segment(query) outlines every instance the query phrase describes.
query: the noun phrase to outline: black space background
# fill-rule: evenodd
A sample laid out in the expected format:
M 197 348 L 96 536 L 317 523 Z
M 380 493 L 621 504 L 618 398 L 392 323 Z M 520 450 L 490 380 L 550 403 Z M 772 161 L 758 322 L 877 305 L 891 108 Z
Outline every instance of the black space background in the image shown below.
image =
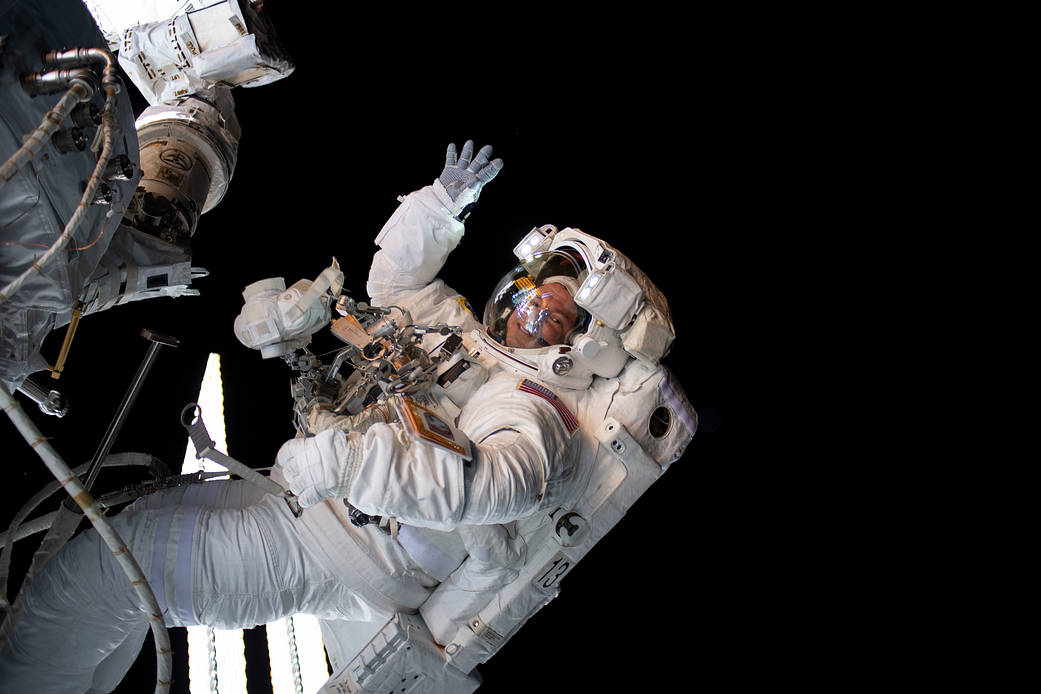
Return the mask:
M 22 398 L 37 424 L 71 465 L 89 460 L 147 349 L 142 327 L 176 336 L 183 346 L 162 350 L 113 451 L 148 451 L 176 467 L 186 444 L 177 414 L 195 397 L 209 351 L 221 353 L 229 453 L 256 467 L 270 465 L 280 444 L 291 435 L 288 367 L 240 346 L 231 330 L 245 284 L 271 276 L 314 279 L 335 254 L 346 274 L 346 289 L 361 300 L 375 236 L 403 194 L 428 184 L 440 173 L 447 142 L 491 144 L 506 166 L 485 191 L 441 277 L 480 307 L 491 287 L 513 260 L 511 249 L 526 231 L 539 224 L 578 227 L 616 246 L 649 274 L 670 300 L 678 338 L 667 361 L 701 416 L 702 428 L 687 452 L 563 581 L 561 595 L 541 611 L 485 666 L 481 692 L 633 692 L 740 689 L 754 680 L 800 682 L 811 655 L 796 649 L 782 660 L 774 654 L 794 639 L 789 600 L 780 593 L 795 568 L 760 501 L 777 474 L 746 445 L 757 439 L 739 409 L 750 409 L 748 387 L 776 344 L 792 339 L 760 319 L 777 291 L 761 274 L 784 250 L 777 228 L 801 222 L 777 190 L 793 188 L 792 145 L 776 124 L 793 116 L 786 73 L 771 68 L 771 54 L 747 43 L 740 19 L 607 16 L 497 9 L 494 20 L 474 8 L 444 8 L 420 19 L 401 8 L 376 9 L 364 19 L 347 3 L 323 5 L 284 1 L 269 3 L 296 72 L 275 84 L 233 92 L 243 133 L 234 178 L 224 202 L 202 218 L 192 244 L 194 263 L 212 274 L 195 285 L 201 297 L 140 302 L 83 319 L 59 388 L 72 403 L 68 417 L 48 419 Z M 4 508 L 4 522 L 50 475 L 4 419 L 5 483 L 16 504 Z M 119 692 L 149 692 L 155 660 L 147 650 Z M 56 358 L 63 330 L 49 337 L 43 356 Z M 313 344 L 316 353 L 331 341 L 322 333 Z

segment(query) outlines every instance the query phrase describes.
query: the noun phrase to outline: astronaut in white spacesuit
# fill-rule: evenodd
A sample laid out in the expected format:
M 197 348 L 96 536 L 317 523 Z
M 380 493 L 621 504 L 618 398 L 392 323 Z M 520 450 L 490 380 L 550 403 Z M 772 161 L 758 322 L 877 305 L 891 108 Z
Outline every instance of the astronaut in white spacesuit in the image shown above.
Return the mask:
M 465 301 L 435 276 L 463 236 L 466 211 L 503 165 L 487 145 L 475 154 L 471 141 L 458 152 L 450 145 L 443 172 L 432 184 L 406 196 L 380 232 L 366 288 L 374 306 L 404 307 L 416 322 L 460 326 L 469 367 L 426 400 L 438 439 L 417 437 L 401 418 L 371 421 L 348 430 L 334 425 L 284 443 L 271 476 L 294 492 L 305 511 L 295 518 L 284 500 L 244 481 L 211 482 L 170 489 L 140 499 L 110 521 L 133 551 L 155 593 L 168 626 L 206 625 L 242 629 L 300 612 L 338 620 L 374 621 L 396 612 L 415 612 L 431 592 L 469 557 L 474 582 L 503 581 L 525 558 L 524 540 L 509 531 L 509 523 L 561 502 L 574 478 L 572 447 L 578 425 L 574 400 L 596 375 L 615 376 L 629 358 L 615 329 L 579 306 L 574 297 L 591 288 L 590 269 L 577 252 L 550 252 L 505 276 L 488 303 L 482 324 Z M 62 548 L 26 594 L 24 616 L 0 657 L 0 691 L 110 692 L 136 658 L 148 627 L 135 594 L 103 543 L 89 530 Z M 370 516 L 393 519 L 392 526 L 351 524 L 346 503 Z M 246 293 L 247 304 L 267 301 L 271 322 L 279 324 L 278 295 Z M 247 320 L 245 306 L 235 332 L 247 346 L 262 348 Z M 423 339 L 422 347 L 433 353 L 446 338 L 433 332 Z M 315 331 L 328 323 L 328 313 L 303 331 Z M 290 329 L 284 324 L 274 326 L 282 340 Z

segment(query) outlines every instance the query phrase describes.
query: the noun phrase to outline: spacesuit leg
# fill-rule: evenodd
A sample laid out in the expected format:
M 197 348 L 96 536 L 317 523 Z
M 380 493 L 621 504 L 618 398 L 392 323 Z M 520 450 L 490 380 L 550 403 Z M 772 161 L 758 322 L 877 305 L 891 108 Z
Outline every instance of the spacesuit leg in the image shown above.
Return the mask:
M 105 694 L 112 691 L 116 688 L 135 661 L 141 652 L 142 646 L 150 629 L 143 623 L 139 628 L 128 633 L 122 643 L 105 658 L 94 670 L 92 687 L 88 690 L 86 694 Z
M 116 688 L 139 655 L 144 641 L 149 630 L 146 624 L 141 624 L 139 628 L 130 631 L 119 645 L 95 668 L 92 687 L 86 694 L 99 694 L 110 692 Z M 202 487 L 186 485 L 142 498 L 127 513 L 138 512 L 147 508 L 157 508 L 185 503 L 201 505 L 203 500 Z M 254 502 L 260 498 L 255 489 L 241 488 L 229 489 L 221 499 L 225 508 L 240 508 Z
M 81 534 L 61 548 L 44 567 L 24 595 L 24 612 L 14 632 L 0 656 L 0 691 L 52 693 L 67 692 L 80 694 L 93 688 L 95 668 L 129 639 L 139 641 L 149 626 L 126 577 L 97 533 L 91 530 Z M 111 523 L 125 540 L 130 534 L 127 520 L 116 516 Z M 118 666 L 121 659 L 126 669 L 134 661 L 116 656 L 108 665 Z M 112 681 L 111 668 L 106 668 L 99 680 Z
M 246 628 L 297 613 L 313 614 L 326 619 L 374 620 L 384 612 L 358 596 L 341 564 L 334 569 L 315 532 L 293 517 L 284 501 L 241 481 L 208 483 L 162 492 L 143 498 L 110 521 L 135 555 L 158 600 L 168 627 L 207 624 L 220 628 Z M 124 573 L 94 530 L 86 531 L 62 547 L 27 590 L 23 617 L 0 657 L 0 691 L 82 692 L 119 681 L 134 660 L 125 654 L 142 638 L 148 622 Z

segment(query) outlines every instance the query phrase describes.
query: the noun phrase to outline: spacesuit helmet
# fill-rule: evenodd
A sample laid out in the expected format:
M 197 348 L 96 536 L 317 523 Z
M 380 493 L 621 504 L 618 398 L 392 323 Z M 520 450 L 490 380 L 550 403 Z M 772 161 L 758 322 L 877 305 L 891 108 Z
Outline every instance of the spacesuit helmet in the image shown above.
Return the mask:
M 559 230 L 550 224 L 532 229 L 513 250 L 518 262 L 499 280 L 484 309 L 482 338 L 487 354 L 505 366 L 556 385 L 574 389 L 588 388 L 594 376 L 615 377 L 632 357 L 655 366 L 668 351 L 675 334 L 666 300 L 649 279 L 625 256 L 601 240 L 572 227 Z
M 556 345 L 570 345 L 575 336 L 584 332 L 590 319 L 589 313 L 575 303 L 574 297 L 587 273 L 578 254 L 558 251 L 543 251 L 524 258 L 500 279 L 485 307 L 484 321 L 488 334 L 499 343 L 514 348 L 538 348 Z

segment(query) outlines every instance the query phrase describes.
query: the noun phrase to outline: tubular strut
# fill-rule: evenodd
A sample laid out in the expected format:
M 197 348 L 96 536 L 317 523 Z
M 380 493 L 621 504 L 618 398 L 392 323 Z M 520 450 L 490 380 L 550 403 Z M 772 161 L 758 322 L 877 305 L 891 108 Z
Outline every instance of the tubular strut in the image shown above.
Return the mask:
M 129 579 L 134 590 L 145 607 L 155 644 L 157 659 L 157 676 L 155 694 L 167 694 L 172 680 L 171 644 L 157 600 L 139 565 L 119 535 L 100 512 L 96 503 L 77 477 L 37 428 L 18 403 L 4 388 L 0 387 L 0 404 L 22 436 L 36 452 L 91 522 Z

